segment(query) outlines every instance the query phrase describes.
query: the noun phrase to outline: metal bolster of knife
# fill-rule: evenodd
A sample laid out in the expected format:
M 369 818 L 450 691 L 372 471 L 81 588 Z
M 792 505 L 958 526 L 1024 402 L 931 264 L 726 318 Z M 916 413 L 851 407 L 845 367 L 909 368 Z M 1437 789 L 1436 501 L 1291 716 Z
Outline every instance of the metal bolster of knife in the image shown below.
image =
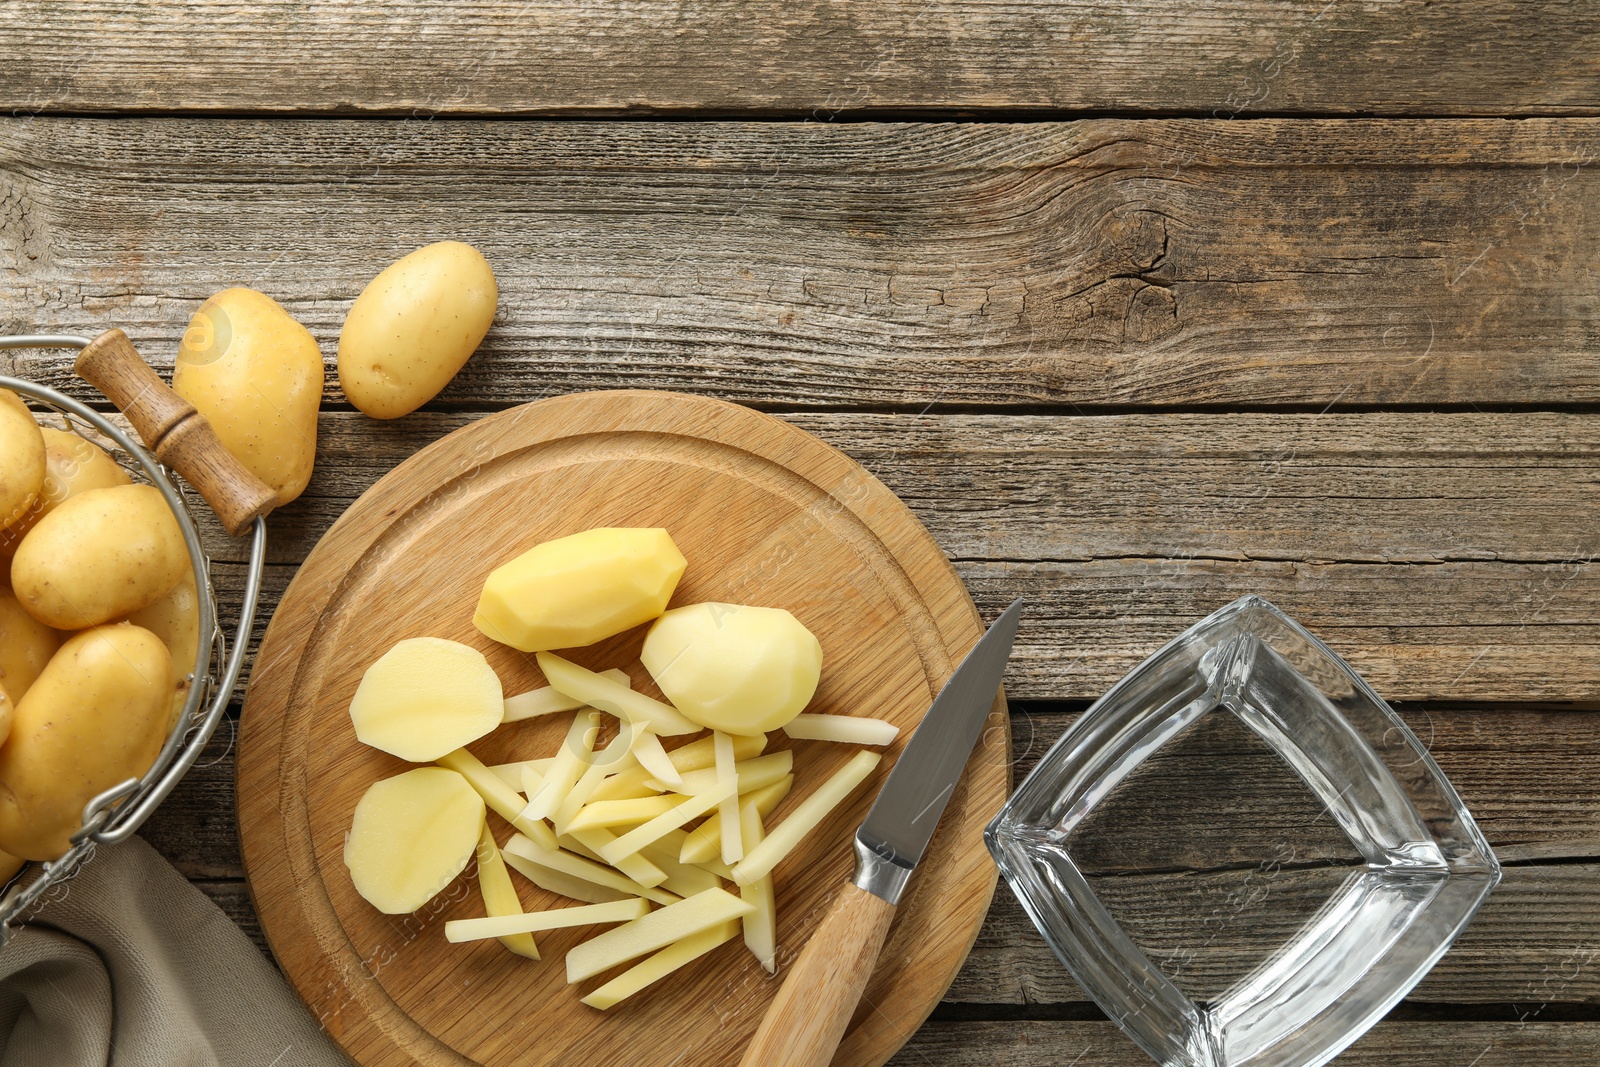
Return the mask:
M 853 882 L 859 888 L 876 896 L 892 905 L 898 905 L 915 865 L 915 860 L 898 858 L 891 847 L 884 845 L 880 851 L 857 836 L 855 840 L 857 863 Z

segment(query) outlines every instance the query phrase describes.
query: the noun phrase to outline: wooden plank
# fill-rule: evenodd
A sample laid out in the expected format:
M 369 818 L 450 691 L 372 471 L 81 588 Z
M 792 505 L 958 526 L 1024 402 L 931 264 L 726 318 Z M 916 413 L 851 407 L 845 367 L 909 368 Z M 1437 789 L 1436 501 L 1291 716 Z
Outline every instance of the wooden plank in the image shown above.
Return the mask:
M 1595 9 L 1579 0 L 1534 5 L 1507 0 L 1449 0 L 1418 6 L 1225 0 L 1175 9 L 1156 0 L 975 3 L 909 1 L 844 8 L 816 0 L 728 9 L 683 7 L 653 0 L 618 9 L 574 1 L 531 5 L 505 0 L 439 7 L 408 0 L 319 5 L 193 0 L 178 10 L 97 0 L 70 4 L 25 0 L 0 9 L 7 77 L 0 108 L 86 111 L 134 109 L 375 111 L 397 115 L 461 112 L 634 115 L 702 111 L 828 117 L 862 110 L 907 112 L 1060 109 L 1184 111 L 1228 116 L 1262 112 L 1517 114 L 1592 109 L 1600 70 L 1587 43 L 1600 31 Z
M 1594 964 L 1600 959 L 1600 865 L 1508 869 L 1505 880 L 1456 945 L 1407 999 L 1417 1003 L 1520 1004 L 1523 1012 L 1536 1017 L 1543 1006 L 1600 1003 L 1600 981 Z M 1089 998 L 1055 958 L 1007 890 L 1000 891 L 971 955 L 945 995 L 945 1001 L 1003 1010 L 1005 1006 L 1040 1006 L 1084 1003 Z M 1240 961 L 1259 962 L 1294 930 L 1302 911 L 1318 902 L 1306 894 L 1281 914 L 1297 921 L 1271 922 L 1272 912 L 1261 908 L 1252 920 L 1270 920 L 1254 927 L 1234 922 L 1200 950 L 1174 945 L 1161 949 L 1159 938 L 1178 924 L 1145 923 L 1136 933 L 1156 963 L 1180 972 L 1199 989 L 1219 984 L 1216 975 L 1237 975 Z M 1245 886 L 1242 873 L 1234 872 L 1225 885 L 1196 888 L 1177 877 L 1129 879 L 1118 902 L 1122 921 L 1140 912 L 1167 914 L 1186 905 L 1246 892 L 1261 892 L 1262 885 Z M 265 952 L 265 942 L 241 881 L 198 883 Z M 1266 880 L 1274 893 L 1294 891 L 1282 878 Z
M 1151 759 L 1136 791 L 1119 799 L 1114 843 L 1090 839 L 1075 854 L 1083 868 L 1106 872 L 1134 869 L 1211 868 L 1286 861 L 1279 843 L 1293 838 L 1300 859 L 1351 860 L 1355 856 L 1339 834 L 1321 834 L 1310 794 L 1279 767 L 1275 757 L 1240 745 L 1234 731 L 1196 730 Z M 1459 790 L 1502 862 L 1600 860 L 1600 716 L 1537 710 L 1434 705 L 1402 707 L 1402 714 Z M 186 877 L 197 879 L 243 878 L 233 817 L 235 716 L 223 723 L 194 768 L 141 831 Z M 1076 716 L 1017 703 L 1012 714 L 1014 778 L 1020 782 Z
M 1017 594 L 1031 601 L 1007 685 L 1016 699 L 1093 699 L 1150 653 L 1209 612 L 1248 591 L 1264 594 L 1332 644 L 1384 695 L 1393 700 L 1600 701 L 1600 620 L 1596 616 L 1600 532 L 1591 481 L 1600 445 L 1600 425 L 1588 416 L 1551 413 L 1461 414 L 1194 415 L 1090 417 L 791 413 L 786 417 L 854 456 L 905 499 L 952 558 L 982 609 L 991 617 Z M 319 467 L 306 496 L 273 516 L 264 620 L 297 564 L 358 494 L 419 447 L 476 416 L 425 412 L 391 424 L 331 411 L 322 417 Z M 221 603 L 238 603 L 244 547 L 210 526 L 206 542 L 217 560 Z
M 1478 816 L 1482 828 L 1504 861 L 1517 863 L 1459 944 L 1414 994 L 1413 1000 L 1449 1003 L 1593 1003 L 1600 999 L 1600 864 L 1570 862 L 1600 857 L 1600 717 L 1570 713 L 1433 706 L 1405 708 L 1404 713 Z M 1317 825 L 1307 792 L 1273 767 L 1253 767 L 1232 734 L 1201 731 L 1150 762 L 1153 773 L 1138 784 L 1149 793 L 1117 808 L 1114 850 L 1091 838 L 1077 856 L 1087 870 L 1124 871 L 1151 867 L 1152 873 L 1097 879 L 1097 890 L 1158 959 L 1201 989 L 1216 990 L 1280 942 L 1331 892 L 1341 871 L 1330 877 L 1296 864 L 1350 860 Z M 234 784 L 230 724 L 224 726 L 196 767 L 146 826 L 145 837 L 190 878 L 237 880 L 242 874 L 232 814 Z M 1001 892 L 947 1001 L 995 1005 L 1074 1003 L 1086 997 L 1058 965 L 1008 892 Z M 1075 716 L 1021 709 L 1012 715 L 1018 774 L 1022 776 Z M 257 937 L 255 918 L 243 904 L 224 905 Z
M 0 121 L 0 277 L 0 330 L 125 328 L 155 361 L 169 363 L 189 315 L 209 292 L 240 282 L 265 289 L 306 323 L 331 358 L 348 303 L 380 268 L 424 239 L 455 236 L 479 244 L 501 277 L 501 311 L 486 343 L 437 406 L 497 406 L 561 392 L 627 386 L 690 390 L 773 407 L 833 406 L 1093 409 L 1157 406 L 1572 404 L 1600 401 L 1600 167 L 1600 123 L 1586 119 L 1518 121 L 1095 121 L 1014 125 L 691 123 L 231 122 L 224 137 L 209 121 L 22 118 Z M 0 366 L 79 392 L 61 355 L 0 355 Z
M 1335 1067 L 1439 1067 L 1442 1063 L 1464 1067 L 1520 1067 L 1531 1062 L 1546 1067 L 1590 1067 L 1600 1056 L 1600 1022 L 1546 1022 L 1535 1019 L 1517 1022 L 1426 1022 L 1398 1021 L 1381 1023 L 1337 1058 Z M 1109 1021 L 1015 1021 L 957 1022 L 935 1021 L 923 1026 L 889 1065 L 893 1067 L 1143 1067 L 1151 1061 Z
M 1411 994 L 1412 1001 L 1442 1003 L 1600 1003 L 1600 864 L 1509 867 L 1502 882 L 1455 946 Z M 1236 871 L 1143 875 L 1095 880 L 1095 891 L 1156 964 L 1175 976 L 1194 995 L 1216 994 L 1286 941 L 1339 884 L 1324 873 L 1268 867 Z M 1011 894 L 999 892 L 975 947 L 945 998 L 953 1002 L 996 1005 L 1073 1003 L 1089 999 L 1052 954 Z

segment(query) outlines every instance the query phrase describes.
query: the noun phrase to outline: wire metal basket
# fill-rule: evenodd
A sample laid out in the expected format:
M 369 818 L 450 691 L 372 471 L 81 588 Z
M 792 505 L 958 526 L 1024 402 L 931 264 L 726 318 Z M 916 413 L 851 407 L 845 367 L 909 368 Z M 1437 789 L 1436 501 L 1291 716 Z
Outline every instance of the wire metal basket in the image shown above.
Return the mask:
M 159 489 L 177 520 L 189 555 L 198 593 L 200 638 L 196 660 L 191 666 L 185 703 L 153 765 L 142 776 L 121 782 L 89 800 L 69 850 L 54 861 L 28 864 L 8 883 L 0 897 L 0 948 L 10 939 L 13 923 L 27 918 L 83 866 L 98 846 L 121 843 L 137 830 L 191 768 L 223 718 L 239 678 L 258 603 L 266 546 L 265 517 L 256 515 L 250 528 L 251 552 L 238 620 L 231 644 L 219 625 L 209 565 L 191 509 L 190 493 L 175 471 L 157 460 L 142 444 L 104 415 L 55 390 L 20 379 L 0 376 L 0 389 L 17 393 L 37 415 L 102 447 L 135 478 Z M 0 335 L 0 349 L 40 348 L 81 350 L 105 340 L 62 335 Z M 128 403 L 120 404 L 148 440 L 152 434 Z M 127 345 L 119 330 L 114 337 Z

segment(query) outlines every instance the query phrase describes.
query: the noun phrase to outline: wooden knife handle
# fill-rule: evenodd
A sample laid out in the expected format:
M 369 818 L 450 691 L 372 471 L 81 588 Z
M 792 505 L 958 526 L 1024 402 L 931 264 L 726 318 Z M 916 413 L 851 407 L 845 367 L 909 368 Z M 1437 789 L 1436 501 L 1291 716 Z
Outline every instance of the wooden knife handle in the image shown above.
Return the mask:
M 832 1060 L 877 961 L 896 907 L 851 883 L 846 885 L 796 960 L 740 1062 L 742 1067 L 826 1067 Z
M 100 335 L 79 352 L 75 366 L 76 374 L 98 389 L 121 410 L 161 463 L 177 471 L 211 506 L 230 535 L 237 537 L 249 532 L 256 519 L 269 513 L 276 506 L 276 492 L 258 480 L 223 444 L 210 425 L 191 403 L 174 393 L 147 364 L 124 332 L 113 328 Z

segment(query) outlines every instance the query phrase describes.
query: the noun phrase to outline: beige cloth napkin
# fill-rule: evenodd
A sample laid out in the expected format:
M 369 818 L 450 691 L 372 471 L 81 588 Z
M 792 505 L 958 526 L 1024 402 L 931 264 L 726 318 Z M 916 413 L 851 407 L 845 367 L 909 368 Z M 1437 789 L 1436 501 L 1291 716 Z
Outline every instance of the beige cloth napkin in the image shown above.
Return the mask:
M 280 974 L 222 911 L 190 884 L 142 840 L 100 849 L 61 895 L 44 905 L 0 952 L 0 1067 L 349 1067 L 349 1062 L 325 1034 Z

